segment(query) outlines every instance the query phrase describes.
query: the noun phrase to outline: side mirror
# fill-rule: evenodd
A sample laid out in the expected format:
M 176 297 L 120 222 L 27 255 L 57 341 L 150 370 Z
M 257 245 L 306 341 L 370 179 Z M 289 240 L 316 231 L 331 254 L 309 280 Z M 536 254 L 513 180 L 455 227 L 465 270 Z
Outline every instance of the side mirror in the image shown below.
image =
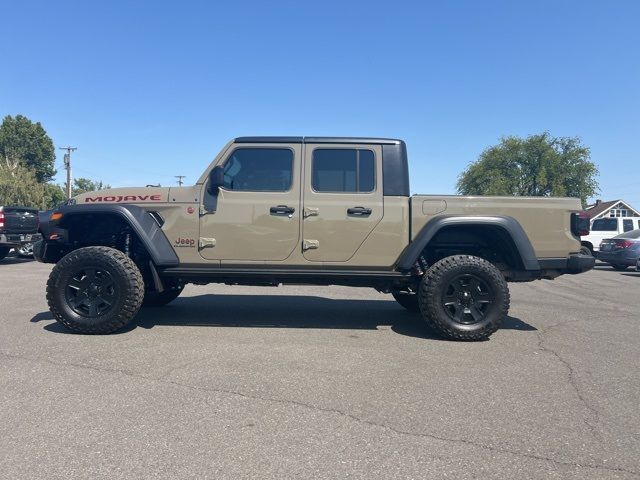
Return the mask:
M 217 194 L 220 187 L 224 185 L 224 166 L 216 166 L 210 171 L 209 176 L 208 191 L 213 195 Z

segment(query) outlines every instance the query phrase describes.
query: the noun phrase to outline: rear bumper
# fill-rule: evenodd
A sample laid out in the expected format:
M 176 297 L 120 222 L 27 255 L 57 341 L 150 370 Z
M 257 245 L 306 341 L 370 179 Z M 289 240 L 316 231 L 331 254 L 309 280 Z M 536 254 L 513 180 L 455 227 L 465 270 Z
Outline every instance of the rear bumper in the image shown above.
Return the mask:
M 572 254 L 566 258 L 550 258 L 538 259 L 542 271 L 546 270 L 557 271 L 562 274 L 576 274 L 585 272 L 592 269 L 595 265 L 595 257 L 590 255 L 578 254 Z
M 36 233 L 32 233 L 28 234 L 0 234 L 0 245 L 13 247 L 14 246 L 19 246 L 37 241 L 41 239 L 40 234 Z
M 596 259 L 592 255 L 576 254 L 570 256 L 567 261 L 567 273 L 573 274 L 585 272 L 594 268 Z
M 611 264 L 616 265 L 620 265 L 635 266 L 638 259 L 637 253 L 629 251 L 631 252 L 599 252 L 597 256 L 598 260 Z

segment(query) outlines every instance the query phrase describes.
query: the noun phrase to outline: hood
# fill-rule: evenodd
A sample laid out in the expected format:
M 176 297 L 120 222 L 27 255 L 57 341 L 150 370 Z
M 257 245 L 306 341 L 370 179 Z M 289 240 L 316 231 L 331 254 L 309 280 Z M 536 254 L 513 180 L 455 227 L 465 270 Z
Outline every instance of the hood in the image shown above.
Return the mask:
M 128 187 L 124 188 L 113 188 L 84 193 L 73 197 L 77 205 L 88 204 L 121 203 L 134 204 L 143 204 L 164 203 L 168 201 L 170 187 Z

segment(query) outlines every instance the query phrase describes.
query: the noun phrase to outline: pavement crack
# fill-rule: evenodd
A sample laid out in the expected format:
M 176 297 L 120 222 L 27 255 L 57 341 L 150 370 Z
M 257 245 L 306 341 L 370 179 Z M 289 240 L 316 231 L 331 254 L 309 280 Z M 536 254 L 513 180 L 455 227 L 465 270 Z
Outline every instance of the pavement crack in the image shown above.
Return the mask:
M 601 440 L 597 430 L 597 425 L 601 421 L 601 413 L 586 399 L 581 390 L 576 379 L 576 374 L 575 370 L 571 364 L 555 350 L 546 344 L 546 335 L 559 324 L 555 324 L 543 329 L 539 329 L 537 333 L 538 337 L 538 350 L 548 353 L 553 356 L 563 365 L 567 372 L 569 385 L 571 386 L 580 402 L 593 418 L 592 422 L 585 418 L 583 422 L 589 430 L 592 437 L 597 440 Z
M 496 453 L 512 455 L 533 460 L 549 462 L 555 465 L 629 474 L 640 478 L 640 473 L 620 467 L 607 466 L 602 464 L 564 461 L 550 457 L 506 448 L 493 446 L 462 438 L 452 438 L 429 433 L 405 430 L 383 423 L 368 420 L 338 409 L 322 407 L 295 400 L 261 396 L 223 388 L 198 386 L 170 380 L 166 378 L 171 371 L 167 372 L 160 377 L 151 377 L 138 374 L 122 369 L 105 368 L 67 362 L 55 362 L 48 359 L 41 359 L 0 352 L 0 355 L 11 358 L 63 367 L 71 367 L 105 373 L 115 373 L 134 378 L 150 381 L 201 392 L 226 394 L 246 399 L 292 406 L 320 412 L 342 416 L 357 423 L 390 431 L 398 435 L 436 440 L 447 443 L 471 446 Z M 545 347 L 540 349 L 546 351 Z

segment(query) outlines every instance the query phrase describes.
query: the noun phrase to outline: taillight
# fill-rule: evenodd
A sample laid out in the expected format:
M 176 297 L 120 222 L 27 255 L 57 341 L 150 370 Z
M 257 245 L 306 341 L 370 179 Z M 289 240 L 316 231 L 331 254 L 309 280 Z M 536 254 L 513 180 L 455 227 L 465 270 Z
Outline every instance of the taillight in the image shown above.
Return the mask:
M 614 240 L 614 244 L 613 248 L 616 249 L 624 249 L 628 248 L 634 244 L 635 243 L 629 240 L 624 239 L 622 240 Z
M 0 229 L 3 228 L 4 228 L 5 220 L 4 212 L 1 212 L 0 210 Z
M 574 235 L 579 236 L 584 236 L 589 235 L 590 231 L 590 218 L 587 212 L 581 211 L 582 212 L 571 213 L 571 230 Z

